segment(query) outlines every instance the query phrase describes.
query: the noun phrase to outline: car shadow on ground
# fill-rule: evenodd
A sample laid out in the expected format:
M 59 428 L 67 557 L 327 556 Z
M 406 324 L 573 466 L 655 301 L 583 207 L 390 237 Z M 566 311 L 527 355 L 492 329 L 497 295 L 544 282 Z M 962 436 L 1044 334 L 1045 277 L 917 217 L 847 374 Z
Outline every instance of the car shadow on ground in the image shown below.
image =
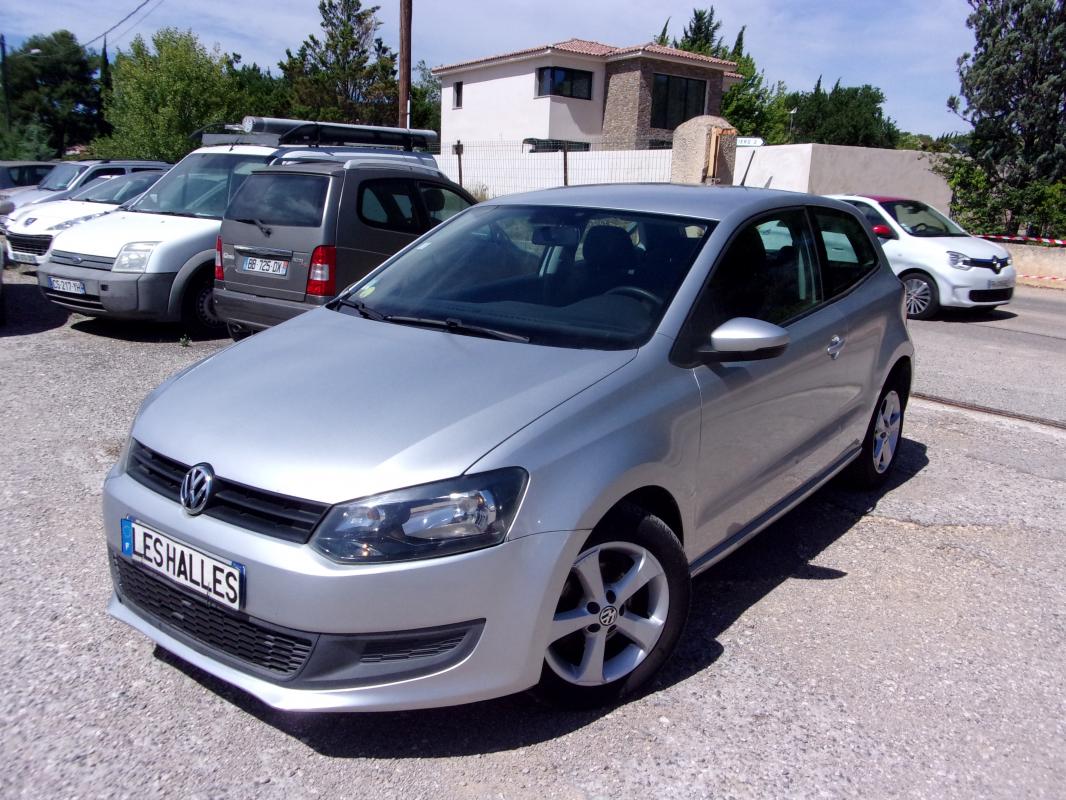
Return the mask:
M 178 343 L 187 337 L 189 341 L 211 341 L 229 338 L 225 330 L 212 334 L 203 335 L 190 333 L 179 323 L 160 323 L 148 321 L 120 320 L 104 318 L 82 318 L 72 324 L 70 328 L 90 335 L 136 343 Z
M 888 492 L 909 480 L 928 464 L 925 444 L 904 438 L 901 442 L 896 469 L 888 485 L 875 492 L 852 492 L 836 480 L 728 557 L 694 580 L 690 617 L 677 651 L 644 695 L 670 687 L 713 665 L 726 652 L 717 639 L 747 610 L 787 580 L 834 580 L 846 578 L 846 573 L 830 566 L 810 563 L 847 532 Z M 542 706 L 526 694 L 450 708 L 405 712 L 350 714 L 315 714 L 278 711 L 157 647 L 154 655 L 248 713 L 326 756 L 344 758 L 385 758 L 448 757 L 511 750 L 571 733 L 610 713 L 610 708 L 585 711 L 566 711 Z
M 45 299 L 41 294 L 36 284 L 24 283 L 12 283 L 6 274 L 2 294 L 6 322 L 0 326 L 0 338 L 35 334 L 64 326 L 70 313 Z
M 1009 320 L 1017 318 L 1018 314 L 998 307 L 993 310 L 985 310 L 980 308 L 972 309 L 944 307 L 939 310 L 934 319 L 938 321 L 952 323 L 983 323 Z

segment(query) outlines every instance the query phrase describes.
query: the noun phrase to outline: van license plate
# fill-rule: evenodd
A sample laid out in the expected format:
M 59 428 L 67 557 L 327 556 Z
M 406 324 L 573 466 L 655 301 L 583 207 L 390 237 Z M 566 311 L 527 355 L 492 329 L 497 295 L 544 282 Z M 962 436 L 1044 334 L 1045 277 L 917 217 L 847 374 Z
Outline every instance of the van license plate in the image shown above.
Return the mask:
M 284 260 L 276 260 L 251 257 L 246 257 L 244 261 L 244 265 L 243 269 L 248 272 L 255 272 L 282 276 L 286 275 L 289 262 Z
M 244 567 L 240 564 L 223 560 L 203 553 L 130 519 L 121 519 L 121 535 L 122 555 L 162 575 L 197 594 L 233 609 L 239 609 L 243 590 Z
M 85 287 L 82 281 L 57 278 L 53 277 L 49 277 L 49 286 L 54 290 L 69 293 L 83 295 L 86 293 Z

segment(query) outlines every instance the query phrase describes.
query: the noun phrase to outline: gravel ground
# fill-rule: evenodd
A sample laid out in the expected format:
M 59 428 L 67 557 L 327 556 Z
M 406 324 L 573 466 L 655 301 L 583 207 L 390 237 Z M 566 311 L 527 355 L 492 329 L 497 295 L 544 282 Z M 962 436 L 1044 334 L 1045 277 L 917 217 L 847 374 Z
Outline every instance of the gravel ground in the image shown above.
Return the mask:
M 1066 613 L 1062 538 L 1066 483 L 1065 432 L 915 401 L 910 408 L 898 479 L 882 496 L 860 495 L 829 487 L 696 581 L 691 621 L 679 651 L 651 693 L 613 710 L 595 713 L 551 713 L 523 696 L 439 711 L 347 716 L 282 715 L 169 656 L 103 612 L 110 589 L 99 517 L 100 486 L 144 394 L 167 375 L 227 343 L 216 340 L 180 345 L 180 330 L 100 323 L 62 314 L 39 299 L 30 277 L 6 274 L 9 326 L 0 330 L 0 401 L 4 410 L 0 446 L 0 603 L 6 624 L 0 630 L 0 797 L 302 798 L 352 795 L 411 798 L 826 797 L 885 798 L 1063 797 L 1066 775 Z

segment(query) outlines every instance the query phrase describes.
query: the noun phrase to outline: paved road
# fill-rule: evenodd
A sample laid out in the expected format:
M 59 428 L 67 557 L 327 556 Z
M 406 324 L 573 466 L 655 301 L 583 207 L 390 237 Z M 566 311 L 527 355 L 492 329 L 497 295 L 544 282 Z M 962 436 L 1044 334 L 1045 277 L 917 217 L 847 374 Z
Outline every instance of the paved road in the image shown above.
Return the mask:
M 332 797 L 457 798 L 976 798 L 1061 798 L 1066 781 L 1066 556 L 1062 540 L 1066 498 L 1065 431 L 915 401 L 909 410 L 898 480 L 881 496 L 828 488 L 696 581 L 691 620 L 679 652 L 651 693 L 606 713 L 558 713 L 539 708 L 523 696 L 435 712 L 346 716 L 282 715 L 182 664 L 103 612 L 110 589 L 99 522 L 99 481 L 118 451 L 139 401 L 162 377 L 224 344 L 200 341 L 182 348 L 175 330 L 110 325 L 65 315 L 39 301 L 27 278 L 11 278 L 12 327 L 0 330 L 0 609 L 0 796 L 7 798 L 96 797 L 295 798 Z M 1004 352 L 1020 360 L 1026 352 L 1007 338 Z
M 916 389 L 924 393 L 997 409 L 1012 411 L 1066 423 L 1066 290 L 1034 288 L 1019 286 L 1012 303 L 986 316 L 957 311 L 946 311 L 932 321 L 911 321 L 911 330 L 917 350 Z

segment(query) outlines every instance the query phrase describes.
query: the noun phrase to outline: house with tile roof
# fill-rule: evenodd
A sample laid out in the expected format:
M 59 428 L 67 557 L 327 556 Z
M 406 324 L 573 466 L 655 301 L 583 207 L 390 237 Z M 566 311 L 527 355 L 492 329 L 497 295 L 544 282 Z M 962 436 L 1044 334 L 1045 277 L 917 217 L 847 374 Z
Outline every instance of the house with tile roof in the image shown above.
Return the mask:
M 441 66 L 432 71 L 442 82 L 442 142 L 549 140 L 576 142 L 603 140 L 605 146 L 621 149 L 668 145 L 678 124 L 702 114 L 719 115 L 723 92 L 742 79 L 734 62 L 650 43 L 622 48 L 576 38 L 557 43 Z

